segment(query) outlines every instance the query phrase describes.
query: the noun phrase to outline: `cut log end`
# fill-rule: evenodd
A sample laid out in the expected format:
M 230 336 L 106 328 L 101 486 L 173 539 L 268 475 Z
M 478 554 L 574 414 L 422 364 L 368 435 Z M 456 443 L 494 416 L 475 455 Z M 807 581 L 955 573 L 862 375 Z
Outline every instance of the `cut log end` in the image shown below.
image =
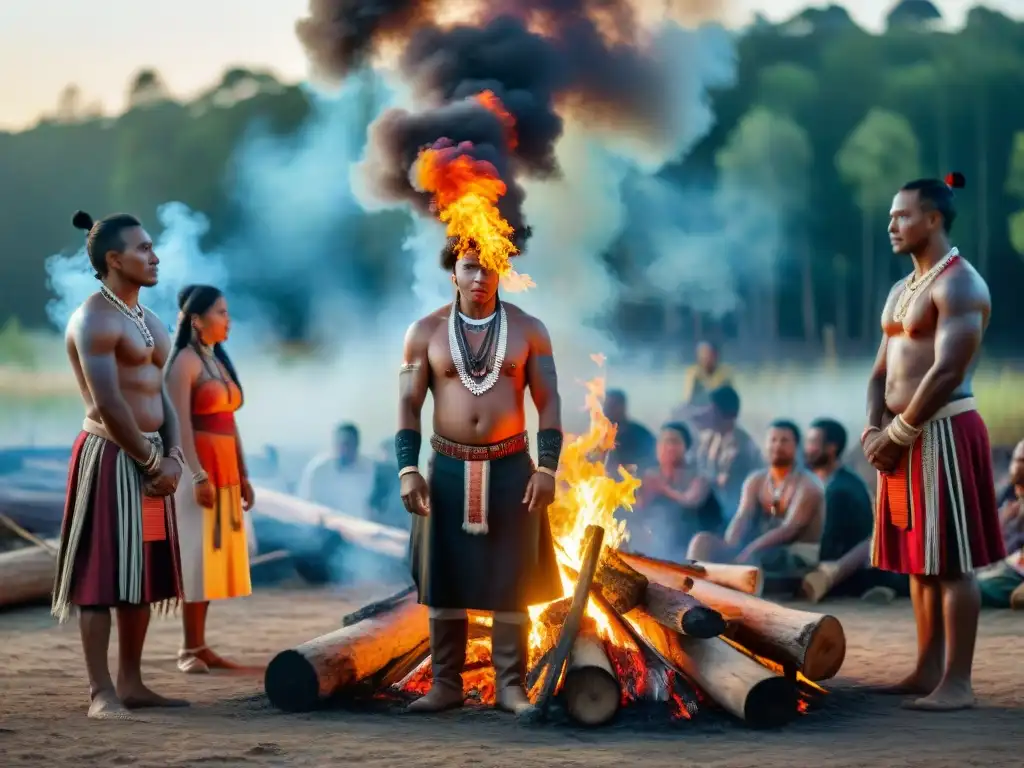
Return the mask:
M 265 690 L 269 700 L 274 707 L 286 712 L 304 712 L 313 710 L 319 706 L 320 698 L 320 687 L 317 672 L 313 665 L 304 655 L 293 649 L 289 649 L 279 653 L 272 659 L 265 672 Z
M 749 727 L 762 729 L 781 727 L 794 719 L 797 709 L 797 693 L 795 687 L 783 677 L 769 677 L 758 682 L 749 690 L 744 705 L 743 719 Z
M 819 681 L 831 679 L 839 672 L 845 659 L 846 648 L 845 633 L 839 620 L 830 615 L 825 615 L 815 628 L 807 649 L 801 671 L 804 676 L 813 681 Z
M 619 683 L 615 676 L 598 667 L 582 667 L 571 671 L 566 675 L 563 685 L 563 693 L 568 715 L 574 722 L 590 727 L 603 725 L 610 721 L 618 711 L 621 698 L 621 691 Z
M 620 614 L 630 611 L 643 601 L 648 585 L 648 579 L 626 563 L 615 550 L 605 547 L 601 553 L 594 581 L 606 601 Z
M 705 606 L 699 605 L 689 609 L 682 618 L 681 624 L 683 633 L 691 637 L 702 639 L 708 639 L 723 634 L 726 630 L 726 622 L 720 613 Z

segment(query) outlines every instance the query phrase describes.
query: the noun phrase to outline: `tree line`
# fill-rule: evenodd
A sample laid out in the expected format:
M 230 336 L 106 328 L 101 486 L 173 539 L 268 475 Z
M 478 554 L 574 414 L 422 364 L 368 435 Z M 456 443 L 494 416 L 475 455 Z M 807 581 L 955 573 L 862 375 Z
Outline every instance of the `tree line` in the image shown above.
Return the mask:
M 1013 344 L 1016 319 L 1013 299 L 1024 279 L 1024 49 L 1024 24 L 979 6 L 969 12 L 964 28 L 948 33 L 937 28 L 938 11 L 927 0 L 905 0 L 893 9 L 883 35 L 861 30 L 840 6 L 805 11 L 778 25 L 760 19 L 738 40 L 738 77 L 735 86 L 713 94 L 716 126 L 687 157 L 664 171 L 666 179 L 715 179 L 720 195 L 708 215 L 724 216 L 730 186 L 752 190 L 779 204 L 788 252 L 778 263 L 766 292 L 763 282 L 746 286 L 742 312 L 721 322 L 690 311 L 684 295 L 666 309 L 672 329 L 735 336 L 754 346 L 792 341 L 818 348 L 824 337 L 861 350 L 876 344 L 879 308 L 891 282 L 908 269 L 889 253 L 886 231 L 888 206 L 895 191 L 906 180 L 960 170 L 969 184 L 958 197 L 959 215 L 953 239 L 989 282 L 995 307 L 989 337 L 998 347 Z M 170 98 L 157 72 L 141 71 L 130 85 L 130 108 L 117 118 L 103 117 L 83 101 L 74 85 L 62 92 L 54 112 L 27 131 L 0 134 L 0 226 L 5 233 L 0 262 L 0 284 L 5 285 L 0 324 L 12 316 L 28 327 L 45 327 L 47 295 L 45 257 L 80 242 L 65 221 L 86 200 L 94 213 L 128 209 L 151 221 L 159 204 L 176 199 L 211 217 L 210 245 L 229 235 L 235 212 L 229 184 L 235 151 L 253 125 L 285 138 L 298 132 L 313 108 L 307 91 L 259 72 L 232 68 L 209 91 L 187 102 Z M 373 274 L 408 268 L 397 261 L 404 232 L 393 216 L 367 215 L 356 236 L 372 246 Z M 605 254 L 606 260 L 628 259 L 628 242 Z M 737 249 L 757 246 L 739 239 Z

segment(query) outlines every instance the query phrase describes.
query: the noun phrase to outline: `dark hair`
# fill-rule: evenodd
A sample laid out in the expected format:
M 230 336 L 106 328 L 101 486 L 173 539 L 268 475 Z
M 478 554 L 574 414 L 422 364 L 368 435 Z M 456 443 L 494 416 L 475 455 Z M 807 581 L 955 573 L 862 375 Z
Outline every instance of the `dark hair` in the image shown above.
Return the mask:
M 440 255 L 440 262 L 443 269 L 454 273 L 460 254 L 470 250 L 476 250 L 476 242 L 471 239 L 466 243 L 465 247 L 460 248 L 460 238 L 456 236 L 451 236 L 447 238 L 445 245 L 442 249 Z
M 833 445 L 836 450 L 836 458 L 840 457 L 844 453 L 847 442 L 847 430 L 837 421 L 830 418 L 818 418 L 811 423 L 810 427 L 813 429 L 820 429 L 824 436 L 824 442 L 828 445 Z
M 741 401 L 737 392 L 732 386 L 724 385 L 711 391 L 708 396 L 712 404 L 721 416 L 727 419 L 734 419 L 738 417 L 740 411 Z
M 95 277 L 100 280 L 106 277 L 108 270 L 106 259 L 106 254 L 111 251 L 119 252 L 124 249 L 123 231 L 129 228 L 141 226 L 141 222 L 134 216 L 122 213 L 110 215 L 97 222 L 87 213 L 78 210 L 73 216 L 72 223 L 74 227 L 87 232 L 86 244 L 89 260 L 95 271 Z
M 797 444 L 799 445 L 801 440 L 800 430 L 794 422 L 786 419 L 779 419 L 772 421 L 769 425 L 769 429 L 778 429 L 787 430 L 791 432 Z
M 336 436 L 347 434 L 351 435 L 357 442 L 360 438 L 360 432 L 356 424 L 352 422 L 344 422 L 337 427 L 335 431 Z
M 619 399 L 623 404 L 627 404 L 628 400 L 625 391 L 621 389 L 610 389 L 606 391 L 605 398 L 605 403 L 610 399 Z
M 955 196 L 953 190 L 965 187 L 965 179 L 963 174 L 955 172 L 948 175 L 945 180 L 933 179 L 920 179 L 909 182 L 901 188 L 906 191 L 916 191 L 923 208 L 938 211 L 942 217 L 944 231 L 949 234 L 957 215 L 955 204 Z
M 193 336 L 192 317 L 205 315 L 223 295 L 221 290 L 213 286 L 192 284 L 181 289 L 178 294 L 179 317 L 172 352 L 167 364 L 169 369 L 177 355 L 188 346 L 197 344 Z M 213 346 L 213 354 L 224 367 L 236 385 L 242 389 L 239 377 L 234 366 L 222 344 L 218 343 Z M 205 358 L 200 355 L 203 360 L 206 366 Z
M 661 431 L 672 431 L 677 433 L 682 439 L 687 449 L 689 449 L 693 446 L 692 433 L 684 423 L 675 421 L 662 424 Z
M 718 354 L 720 351 L 719 347 L 717 343 L 708 339 L 702 339 L 698 341 L 697 347 L 706 346 L 711 349 L 714 353 Z

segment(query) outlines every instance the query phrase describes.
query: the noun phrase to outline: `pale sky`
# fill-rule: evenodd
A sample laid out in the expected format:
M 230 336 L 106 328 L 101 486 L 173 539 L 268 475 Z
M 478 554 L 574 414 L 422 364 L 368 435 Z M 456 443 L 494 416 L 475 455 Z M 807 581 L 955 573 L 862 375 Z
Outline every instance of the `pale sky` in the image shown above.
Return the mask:
M 0 0 L 0 129 L 16 129 L 32 124 L 41 114 L 52 110 L 63 87 L 72 82 L 79 86 L 86 102 L 100 101 L 109 113 L 122 110 L 128 81 L 138 69 L 153 68 L 161 73 L 173 92 L 185 96 L 210 85 L 231 65 L 268 68 L 287 80 L 300 80 L 306 72 L 305 58 L 294 33 L 294 22 L 307 10 L 309 0 L 83 0 Z M 741 21 L 760 11 L 773 20 L 783 19 L 808 6 L 829 4 L 796 0 L 726 0 Z M 883 17 L 896 0 L 854 0 L 842 4 L 853 9 L 850 14 L 864 27 L 880 29 Z M 933 0 L 949 21 L 957 25 L 977 0 Z M 1024 0 L 987 0 L 982 4 L 1024 18 Z

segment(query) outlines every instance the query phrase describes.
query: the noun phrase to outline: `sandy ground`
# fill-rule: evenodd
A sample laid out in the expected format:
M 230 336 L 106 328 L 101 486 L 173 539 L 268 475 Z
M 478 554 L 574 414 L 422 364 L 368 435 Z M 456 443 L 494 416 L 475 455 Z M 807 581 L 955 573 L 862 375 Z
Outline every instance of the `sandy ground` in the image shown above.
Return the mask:
M 884 681 L 910 668 L 915 640 L 908 602 L 881 608 L 846 602 L 829 605 L 846 627 L 849 650 L 841 677 L 831 683 L 827 704 L 779 732 L 753 732 L 712 712 L 693 721 L 647 728 L 613 727 L 593 732 L 555 726 L 526 728 L 489 709 L 426 717 L 336 711 L 287 716 L 270 709 L 263 695 L 261 675 L 182 677 L 172 661 L 180 638 L 175 620 L 154 620 L 144 665 L 151 686 L 166 694 L 191 698 L 191 709 L 148 713 L 145 723 L 96 723 L 85 719 L 86 688 L 76 627 L 56 627 L 43 607 L 0 613 L 0 750 L 3 766 L 251 766 L 321 766 L 346 764 L 377 768 L 404 766 L 548 766 L 556 768 L 575 766 L 718 766 L 770 768 L 801 766 L 1020 766 L 1024 747 L 1024 664 L 1021 657 L 1024 615 L 1001 612 L 984 613 L 974 674 L 980 708 L 965 713 L 931 714 L 902 711 L 897 700 L 865 693 L 859 686 Z M 336 627 L 343 613 L 388 591 L 369 594 L 266 590 L 249 599 L 213 606 L 210 635 L 217 648 L 253 664 L 265 663 L 275 652 Z

